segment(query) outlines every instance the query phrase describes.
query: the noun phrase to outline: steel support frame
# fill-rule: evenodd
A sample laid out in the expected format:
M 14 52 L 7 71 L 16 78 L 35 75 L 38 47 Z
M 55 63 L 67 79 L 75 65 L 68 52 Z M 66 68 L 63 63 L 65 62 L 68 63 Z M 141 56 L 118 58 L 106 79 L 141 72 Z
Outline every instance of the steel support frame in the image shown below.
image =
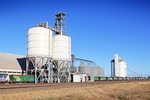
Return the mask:
M 63 60 L 54 60 L 53 63 L 57 70 L 57 72 L 53 74 L 56 74 L 54 75 L 55 77 L 54 81 L 55 79 L 55 82 L 61 83 L 59 82 L 70 82 L 71 81 L 70 70 L 69 70 L 71 65 L 71 61 Z M 63 68 L 60 68 L 60 66 L 63 66 Z M 60 63 L 58 65 L 58 62 L 62 62 Z
M 29 72 L 29 71 L 33 73 L 34 73 L 35 79 L 35 83 L 40 82 L 45 82 L 49 83 L 51 82 L 52 84 L 53 80 L 53 71 L 52 58 L 48 57 L 43 57 L 40 56 L 36 57 L 26 57 L 26 74 L 30 73 Z M 30 62 L 34 68 L 33 69 L 29 69 L 30 67 Z

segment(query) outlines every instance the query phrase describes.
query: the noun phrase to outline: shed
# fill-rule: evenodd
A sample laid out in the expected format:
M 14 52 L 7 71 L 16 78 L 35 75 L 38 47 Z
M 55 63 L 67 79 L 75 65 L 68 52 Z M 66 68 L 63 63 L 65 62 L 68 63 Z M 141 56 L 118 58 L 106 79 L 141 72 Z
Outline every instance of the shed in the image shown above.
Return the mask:
M 88 80 L 88 75 L 86 74 L 81 73 L 77 72 L 76 73 L 72 73 L 71 76 L 71 82 L 87 82 Z

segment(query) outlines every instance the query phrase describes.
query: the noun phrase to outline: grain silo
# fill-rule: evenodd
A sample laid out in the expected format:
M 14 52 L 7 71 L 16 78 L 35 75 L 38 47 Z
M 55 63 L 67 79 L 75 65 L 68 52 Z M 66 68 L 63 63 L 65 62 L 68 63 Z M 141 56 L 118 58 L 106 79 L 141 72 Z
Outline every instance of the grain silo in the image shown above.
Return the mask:
M 87 74 L 94 77 L 95 76 L 104 76 L 104 69 L 98 66 L 92 66 L 82 65 L 77 68 L 79 68 L 79 72 L 82 73 Z
M 93 75 L 93 69 L 92 68 L 94 67 L 85 65 L 80 65 L 78 68 L 80 73 L 89 74 L 89 75 Z
M 45 57 L 52 57 L 52 31 L 47 28 L 41 27 L 32 27 L 34 28 L 30 28 L 28 31 L 28 33 L 27 40 L 28 38 L 27 47 L 27 56 L 30 57 L 34 57 L 38 56 Z
M 50 83 L 50 66 L 52 62 L 51 60 L 52 54 L 52 32 L 48 27 L 48 23 L 45 24 L 41 23 L 35 27 L 31 28 L 28 30 L 27 39 L 27 49 L 26 66 L 26 73 L 29 74 L 34 74 L 35 76 L 35 83 L 39 81 L 46 82 Z
M 60 69 L 61 69 L 65 67 L 68 63 L 69 62 L 71 61 L 71 38 L 69 36 L 63 35 L 59 34 L 61 35 L 55 35 L 53 38 L 53 59 L 59 70 Z
M 127 77 L 127 72 L 126 61 L 122 59 L 117 55 L 119 54 L 115 54 L 114 57 L 113 61 L 112 59 L 111 62 L 111 76 L 114 77 Z
M 69 69 L 71 62 L 71 39 L 70 37 L 66 35 L 65 30 L 65 18 L 66 14 L 62 12 L 58 13 L 55 15 L 56 19 L 55 17 L 56 22 L 55 25 L 55 29 L 59 31 L 56 31 L 54 36 L 53 37 L 53 50 L 52 48 L 53 56 L 53 65 L 54 63 L 56 70 L 57 68 L 57 72 L 56 75 L 57 73 L 55 80 L 56 78 L 58 82 L 66 80 L 69 81 L 70 74 Z M 62 77 L 63 75 L 63 79 Z

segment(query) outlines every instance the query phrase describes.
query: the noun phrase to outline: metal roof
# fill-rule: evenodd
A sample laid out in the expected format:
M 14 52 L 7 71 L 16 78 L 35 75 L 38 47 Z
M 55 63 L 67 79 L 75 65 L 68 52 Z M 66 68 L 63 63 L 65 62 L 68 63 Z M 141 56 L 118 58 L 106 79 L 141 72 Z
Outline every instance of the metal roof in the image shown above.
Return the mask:
M 11 71 L 18 72 L 22 72 L 22 70 L 25 70 L 26 62 L 25 57 L 20 55 L 12 54 L 11 54 L 0 52 L 0 71 Z

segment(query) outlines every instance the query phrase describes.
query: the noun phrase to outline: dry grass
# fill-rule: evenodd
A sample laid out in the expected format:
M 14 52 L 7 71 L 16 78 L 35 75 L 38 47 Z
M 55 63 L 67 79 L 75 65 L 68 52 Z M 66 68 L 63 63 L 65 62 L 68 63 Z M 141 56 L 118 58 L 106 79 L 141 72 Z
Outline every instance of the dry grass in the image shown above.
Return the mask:
M 76 87 L 57 89 L 49 89 L 43 90 L 45 89 L 37 90 L 30 90 L 26 91 L 18 90 L 20 92 L 10 92 L 4 94 L 0 94 L 0 100 L 150 100 L 150 82 L 131 82 L 129 83 L 121 83 L 115 84 L 99 85 L 83 87 Z

